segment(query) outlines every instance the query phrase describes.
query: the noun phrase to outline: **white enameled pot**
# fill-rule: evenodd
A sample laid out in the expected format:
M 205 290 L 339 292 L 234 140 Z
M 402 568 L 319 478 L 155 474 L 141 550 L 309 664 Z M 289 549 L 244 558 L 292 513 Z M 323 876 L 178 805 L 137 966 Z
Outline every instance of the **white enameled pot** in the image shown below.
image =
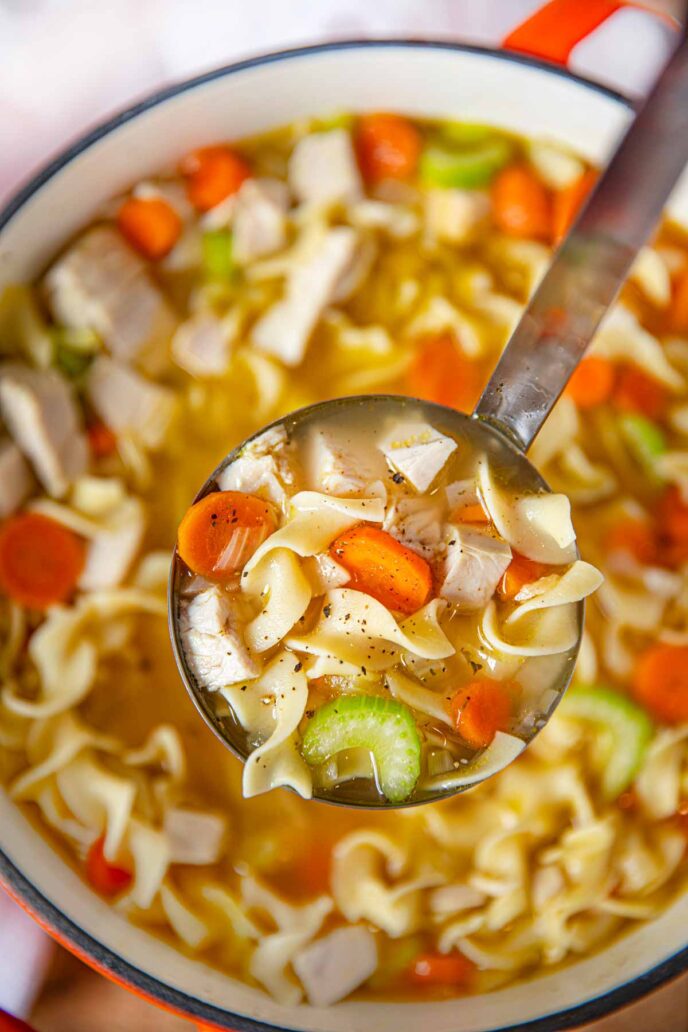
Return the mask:
M 90 220 L 101 203 L 133 182 L 165 166 L 195 146 L 261 132 L 304 116 L 343 110 L 396 110 L 414 115 L 444 117 L 490 123 L 536 137 L 547 137 L 569 145 L 593 162 L 602 162 L 631 116 L 625 100 L 557 69 L 507 54 L 454 45 L 395 41 L 328 45 L 268 56 L 225 68 L 164 91 L 106 123 L 60 156 L 12 200 L 0 219 L 0 286 L 38 275 L 60 246 Z M 177 951 L 130 924 L 90 890 L 47 844 L 6 796 L 0 792 L 0 875 L 10 891 L 59 939 L 109 976 L 201 1021 L 224 1028 L 259 1030 L 273 1027 L 321 1032 L 412 1032 L 430 1027 L 435 1032 L 485 1032 L 508 1028 L 552 1030 L 570 1027 L 619 1007 L 688 967 L 688 899 L 681 900 L 654 922 L 639 926 L 605 951 L 538 978 L 485 996 L 424 1004 L 346 1002 L 326 1011 L 304 1005 L 291 1009 Z M 688 225 L 688 182 L 685 178 L 672 199 L 672 215 Z

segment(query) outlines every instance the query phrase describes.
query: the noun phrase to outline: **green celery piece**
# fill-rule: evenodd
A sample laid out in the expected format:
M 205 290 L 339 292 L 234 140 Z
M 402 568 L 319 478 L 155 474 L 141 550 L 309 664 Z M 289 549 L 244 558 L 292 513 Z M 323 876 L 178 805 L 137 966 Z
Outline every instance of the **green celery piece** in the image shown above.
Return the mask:
M 472 189 L 487 185 L 496 173 L 500 169 L 510 160 L 512 149 L 508 141 L 501 138 L 495 138 L 480 145 L 464 149 L 459 149 L 444 147 L 436 143 L 428 145 L 423 151 L 420 161 L 420 178 L 424 186 L 432 187 Z
M 440 123 L 440 131 L 443 138 L 450 143 L 461 146 L 471 145 L 484 142 L 491 139 L 501 139 L 493 126 L 476 123 L 449 120 Z
M 309 723 L 303 736 L 301 750 L 305 760 L 310 766 L 318 766 L 342 751 L 357 748 L 368 749 L 373 755 L 382 793 L 391 802 L 402 802 L 412 793 L 421 771 L 421 740 L 412 712 L 407 706 L 394 700 L 379 697 L 351 695 L 339 697 L 318 709 Z
M 93 361 L 94 355 L 83 351 L 74 350 L 58 343 L 55 350 L 55 365 L 66 377 L 76 380 L 80 379 L 85 373 Z
M 229 280 L 234 276 L 235 266 L 233 259 L 233 246 L 232 233 L 226 229 L 205 231 L 202 238 L 202 250 L 203 266 L 207 276 L 211 279 L 218 280 Z
M 350 113 L 339 111 L 334 111 L 329 114 L 321 117 L 316 117 L 311 124 L 312 131 L 317 132 L 322 132 L 342 128 L 349 130 L 353 128 L 354 122 L 354 116 Z
M 659 478 L 656 466 L 656 459 L 666 451 L 666 438 L 661 428 L 644 416 L 630 413 L 624 413 L 619 416 L 619 426 L 623 437 L 629 449 L 639 464 L 650 475 L 655 479 Z
M 646 712 L 626 695 L 604 686 L 578 684 L 570 688 L 561 702 L 559 709 L 562 715 L 585 721 L 595 726 L 599 734 L 607 735 L 609 742 L 609 754 L 600 773 L 602 791 L 607 799 L 613 800 L 629 787 L 640 767 L 653 734 L 653 724 Z

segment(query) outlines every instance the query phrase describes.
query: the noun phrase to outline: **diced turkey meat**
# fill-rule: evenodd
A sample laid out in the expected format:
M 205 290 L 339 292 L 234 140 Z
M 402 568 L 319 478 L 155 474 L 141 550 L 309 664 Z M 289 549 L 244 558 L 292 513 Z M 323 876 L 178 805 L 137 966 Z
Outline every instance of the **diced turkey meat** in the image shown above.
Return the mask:
M 468 243 L 474 235 L 477 228 L 488 218 L 490 210 L 490 202 L 488 194 L 483 191 L 459 189 L 434 189 L 428 191 L 425 198 L 425 208 L 426 224 L 430 234 L 438 239 L 454 244 Z
M 201 313 L 180 324 L 173 337 L 171 348 L 174 362 L 193 376 L 202 377 L 222 376 L 227 370 L 230 358 L 231 335 L 224 320 L 211 313 Z
M 289 205 L 289 190 L 284 182 L 272 178 L 247 178 L 238 192 L 233 217 L 233 255 L 238 264 L 245 264 L 282 249 L 287 242 L 287 222 L 286 215 Z
M 354 435 L 327 426 L 312 432 L 307 439 L 304 450 L 304 462 L 307 486 L 311 489 L 342 497 L 385 494 L 384 481 L 386 473 L 386 465 L 382 453 L 365 440 L 356 440 Z
M 383 528 L 399 541 L 428 560 L 434 559 L 443 545 L 443 535 L 442 512 L 437 500 L 433 498 L 402 497 L 395 500 L 385 516 Z
M 418 421 L 397 425 L 385 438 L 381 444 L 381 448 L 390 466 L 404 477 L 407 482 L 419 492 L 426 491 L 444 467 L 449 457 L 457 448 L 456 442 L 433 428 L 430 424 Z
M 448 536 L 446 554 L 441 563 L 440 573 L 439 595 L 462 609 L 475 610 L 484 607 L 492 597 L 512 558 L 512 553 L 508 544 L 488 531 L 474 527 L 450 525 L 445 532 Z
M 213 586 L 193 597 L 182 609 L 180 622 L 184 652 L 189 668 L 203 686 L 209 690 L 216 690 L 241 681 L 255 678 L 259 672 L 258 664 L 249 653 L 241 634 L 231 598 L 218 587 Z
M 342 128 L 307 135 L 295 145 L 290 159 L 288 173 L 291 190 L 300 201 L 311 203 L 331 203 L 356 201 L 363 193 L 361 179 L 349 131 Z
M 158 374 L 168 364 L 168 346 L 176 325 L 176 319 L 164 296 L 152 279 L 143 261 L 128 245 L 114 228 L 99 225 L 80 237 L 50 269 L 45 278 L 45 287 L 49 306 L 57 322 L 72 328 L 93 330 L 100 336 L 114 357 L 124 362 L 131 362 L 150 374 Z
M 265 498 L 279 506 L 285 502 L 288 493 L 287 488 L 293 489 L 294 473 L 290 465 L 287 434 L 282 426 L 267 431 L 248 444 L 243 450 L 241 455 L 218 476 L 218 485 L 221 490 L 235 490 Z
M 16 445 L 31 463 L 39 480 L 50 495 L 61 498 L 75 479 L 85 472 L 88 460 L 88 446 L 82 428 L 80 415 L 71 386 L 64 378 L 54 371 L 38 371 L 19 364 L 7 364 L 0 368 L 0 413 Z
M 176 406 L 175 394 L 168 388 L 150 381 L 132 369 L 102 354 L 96 358 L 90 368 L 86 384 L 87 397 L 100 419 L 117 435 L 129 436 L 137 440 L 146 447 L 154 449 L 163 444 Z
M 0 518 L 5 518 L 14 513 L 21 505 L 31 492 L 34 482 L 30 468 L 19 448 L 8 438 L 0 440 Z
M 222 854 L 227 832 L 227 821 L 222 815 L 179 806 L 175 806 L 166 811 L 163 822 L 163 830 L 168 840 L 171 862 L 195 865 L 213 864 L 219 860 Z
M 378 958 L 376 942 L 373 933 L 361 926 L 348 926 L 336 930 L 325 936 L 314 941 L 297 953 L 293 961 L 294 970 L 301 981 L 312 1005 L 318 1007 L 328 1006 L 344 998 L 370 978 L 377 968 Z

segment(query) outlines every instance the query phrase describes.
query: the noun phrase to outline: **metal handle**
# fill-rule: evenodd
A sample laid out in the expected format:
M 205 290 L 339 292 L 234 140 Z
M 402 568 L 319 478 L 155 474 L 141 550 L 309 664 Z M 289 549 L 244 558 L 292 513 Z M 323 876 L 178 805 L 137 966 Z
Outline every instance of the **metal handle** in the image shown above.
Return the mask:
M 601 320 L 619 292 L 636 255 L 654 231 L 668 197 L 688 159 L 688 41 L 684 38 L 630 127 L 573 228 L 555 256 L 543 280 L 530 301 L 473 413 L 500 429 L 524 451 L 529 447 L 584 353 Z

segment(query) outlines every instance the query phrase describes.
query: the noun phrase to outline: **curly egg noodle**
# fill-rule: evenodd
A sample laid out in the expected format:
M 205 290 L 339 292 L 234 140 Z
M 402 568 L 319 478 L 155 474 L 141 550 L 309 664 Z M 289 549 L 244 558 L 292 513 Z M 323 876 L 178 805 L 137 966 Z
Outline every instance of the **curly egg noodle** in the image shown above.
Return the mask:
M 403 179 L 361 179 L 350 145 L 358 122 L 344 118 L 293 127 L 238 147 L 253 193 L 265 181 L 290 184 L 288 192 L 267 188 L 257 222 L 248 189 L 201 210 L 189 202 L 194 171 L 138 184 L 129 199 L 161 199 L 177 213 L 175 237 L 155 255 L 123 252 L 114 227 L 122 198 L 102 212 L 102 222 L 53 264 L 42 284 L 8 291 L 0 306 L 0 340 L 10 361 L 0 367 L 0 411 L 15 475 L 15 511 L 51 520 L 78 540 L 84 559 L 71 592 L 39 608 L 18 600 L 0 562 L 0 774 L 8 792 L 56 850 L 133 922 L 285 1003 L 330 1004 L 354 991 L 370 997 L 423 999 L 492 989 L 601 948 L 623 931 L 658 914 L 686 888 L 687 714 L 675 697 L 661 705 L 638 674 L 650 650 L 688 647 L 688 582 L 679 515 L 688 490 L 688 319 L 674 308 L 688 256 L 683 239 L 668 228 L 645 253 L 590 350 L 615 382 L 595 400 L 579 389 L 565 393 L 531 453 L 552 490 L 570 499 L 582 563 L 555 531 L 539 556 L 527 536 L 533 512 L 506 510 L 486 470 L 480 489 L 497 529 L 531 561 L 570 564 L 568 573 L 523 594 L 505 619 L 490 602 L 474 628 L 491 647 L 495 677 L 552 658 L 527 652 L 534 620 L 553 651 L 573 639 L 561 602 L 586 594 L 578 580 L 593 563 L 605 581 L 591 601 L 574 686 L 531 747 L 483 785 L 441 803 L 386 814 L 328 808 L 272 786 L 289 785 L 308 796 L 312 778 L 294 742 L 313 679 L 360 674 L 358 643 L 342 632 L 344 618 L 359 601 L 345 585 L 329 587 L 316 557 L 348 526 L 384 520 L 384 499 L 331 489 L 291 493 L 291 517 L 260 545 L 246 568 L 246 641 L 255 676 L 223 687 L 217 698 L 251 730 L 254 751 L 244 769 L 203 727 L 180 685 L 167 636 L 166 582 L 177 525 L 202 480 L 232 445 L 287 411 L 329 397 L 367 391 L 403 391 L 469 409 L 550 257 L 550 242 L 539 232 L 512 235 L 491 200 L 490 177 L 529 167 L 552 204 L 567 184 L 552 181 L 547 147 L 490 131 L 490 154 L 458 125 L 414 124 L 421 164 Z M 389 695 L 433 721 L 443 744 L 434 670 L 458 634 L 433 599 L 419 615 L 397 619 L 383 606 L 373 614 L 391 650 L 409 654 L 406 669 L 389 675 Z M 355 971 L 346 952 L 326 990 L 313 981 L 314 950 L 341 950 L 357 943 Z M 126 321 L 112 299 L 135 286 L 152 319 L 145 329 Z M 370 758 L 354 751 L 323 779 L 369 776 Z M 315 596 L 331 607 L 327 627 L 297 628 Z M 339 173 L 308 181 L 324 137 Z M 58 441 L 46 412 L 51 404 L 66 406 L 71 433 Z M 462 962 L 443 983 L 426 976 L 437 956 Z M 266 466 L 260 496 L 280 506 L 280 483 Z M 272 334 L 286 307 L 289 350 Z M 296 288 L 316 269 L 303 311 Z M 306 658 L 297 672 L 291 650 L 296 639 Z M 172 361 L 158 349 L 172 331 Z M 312 149 L 308 161 L 293 159 L 304 142 Z M 441 767 L 430 774 L 441 784 L 453 774 Z M 638 526 L 656 534 L 641 548 Z M 107 250 L 107 291 L 98 280 Z M 568 154 L 572 179 L 585 169 Z M 250 600 L 270 588 L 260 612 Z

